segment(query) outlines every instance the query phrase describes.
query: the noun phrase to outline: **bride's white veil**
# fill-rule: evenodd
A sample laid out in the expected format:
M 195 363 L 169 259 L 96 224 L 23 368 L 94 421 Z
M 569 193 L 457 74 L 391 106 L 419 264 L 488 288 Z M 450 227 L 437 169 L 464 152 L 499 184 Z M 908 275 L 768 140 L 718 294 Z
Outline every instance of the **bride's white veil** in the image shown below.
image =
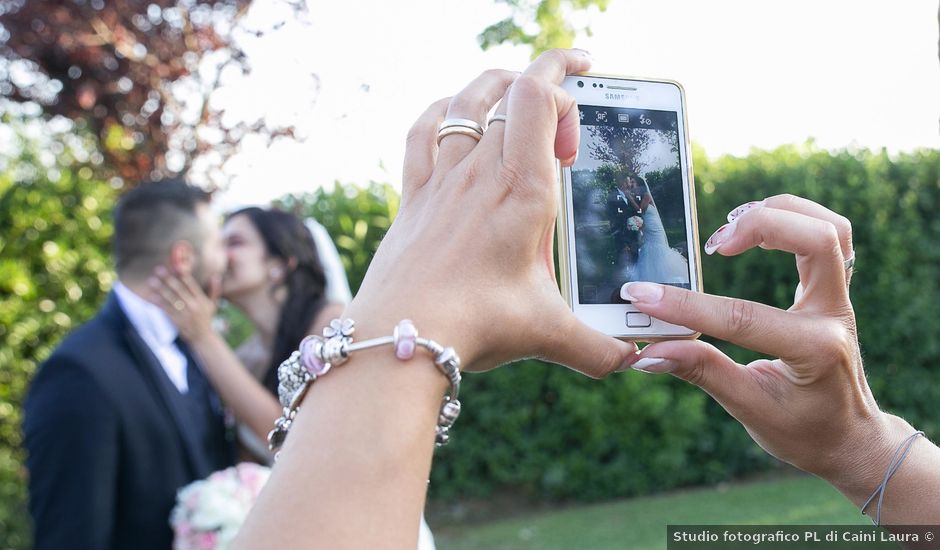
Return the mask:
M 326 278 L 325 298 L 328 302 L 339 303 L 347 303 L 351 301 L 352 296 L 345 270 L 340 257 L 333 241 L 325 227 L 313 218 L 308 218 L 303 221 L 313 237 Z

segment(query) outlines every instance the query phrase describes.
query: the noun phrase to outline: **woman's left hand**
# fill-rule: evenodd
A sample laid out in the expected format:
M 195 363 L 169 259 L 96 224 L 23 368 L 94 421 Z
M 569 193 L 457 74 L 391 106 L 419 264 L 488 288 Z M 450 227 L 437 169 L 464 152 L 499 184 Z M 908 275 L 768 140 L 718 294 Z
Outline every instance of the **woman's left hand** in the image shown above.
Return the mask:
M 221 293 L 221 283 L 218 277 L 214 277 L 209 281 L 208 295 L 191 275 L 179 275 L 172 273 L 163 266 L 158 266 L 148 281 L 152 291 L 151 301 L 162 308 L 177 328 L 182 338 L 191 344 L 213 334 L 212 321 L 216 312 L 218 300 Z
M 570 166 L 574 162 L 579 142 L 579 113 L 575 100 L 559 86 L 565 75 L 586 71 L 590 65 L 590 55 L 580 50 L 551 50 L 542 55 L 521 74 L 501 70 L 486 71 L 455 96 L 433 104 L 415 123 L 407 139 L 401 210 L 374 257 L 359 292 L 345 314 L 355 320 L 370 319 L 365 336 L 387 334 L 401 318 L 411 318 L 423 335 L 455 348 L 462 356 L 465 369 L 481 370 L 516 359 L 535 356 L 563 364 L 596 378 L 630 366 L 637 347 L 592 330 L 580 322 L 562 299 L 555 280 L 553 250 L 558 194 L 555 158 Z M 449 135 L 437 145 L 439 127 L 443 120 L 458 118 L 484 122 L 488 112 L 501 99 L 497 112 L 507 119 L 493 122 L 479 141 L 467 135 Z

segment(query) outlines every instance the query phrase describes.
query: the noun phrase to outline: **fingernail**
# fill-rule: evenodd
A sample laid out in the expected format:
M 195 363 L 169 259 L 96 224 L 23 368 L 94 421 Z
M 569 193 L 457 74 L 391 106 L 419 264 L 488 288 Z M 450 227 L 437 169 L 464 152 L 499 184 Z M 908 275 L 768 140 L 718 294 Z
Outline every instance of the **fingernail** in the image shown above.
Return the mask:
M 673 371 L 677 366 L 675 362 L 669 359 L 650 357 L 637 360 L 632 366 L 633 369 L 641 372 L 650 373 L 667 373 Z
M 574 165 L 573 164 L 577 161 L 578 154 L 577 151 L 574 155 L 562 161 L 561 160 L 561 165 L 565 167 L 569 167 Z
M 579 48 L 571 48 L 575 51 L 578 52 L 584 56 L 591 60 L 593 60 L 593 56 L 589 51 Z
M 729 223 L 732 222 L 739 217 L 744 213 L 750 210 L 756 208 L 765 206 L 765 200 L 760 201 L 752 201 L 739 206 L 729 212 L 727 216 L 727 220 Z
M 705 254 L 711 255 L 730 239 L 734 233 L 736 226 L 735 221 L 720 227 L 707 241 L 704 247 Z
M 630 282 L 623 285 L 621 289 L 621 295 L 622 299 L 635 303 L 652 304 L 658 303 L 662 299 L 664 292 L 663 286 L 659 284 L 644 282 Z

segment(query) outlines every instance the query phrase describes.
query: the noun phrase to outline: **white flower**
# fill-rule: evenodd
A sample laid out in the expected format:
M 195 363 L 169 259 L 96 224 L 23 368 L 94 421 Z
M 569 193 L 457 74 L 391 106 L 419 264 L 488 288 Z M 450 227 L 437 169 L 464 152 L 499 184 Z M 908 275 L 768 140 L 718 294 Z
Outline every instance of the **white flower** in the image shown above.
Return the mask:
M 193 482 L 178 491 L 176 505 L 171 513 L 170 522 L 174 530 L 174 550 L 202 550 L 227 548 L 236 535 L 270 473 L 268 468 L 250 463 L 243 463 L 212 474 L 206 479 Z

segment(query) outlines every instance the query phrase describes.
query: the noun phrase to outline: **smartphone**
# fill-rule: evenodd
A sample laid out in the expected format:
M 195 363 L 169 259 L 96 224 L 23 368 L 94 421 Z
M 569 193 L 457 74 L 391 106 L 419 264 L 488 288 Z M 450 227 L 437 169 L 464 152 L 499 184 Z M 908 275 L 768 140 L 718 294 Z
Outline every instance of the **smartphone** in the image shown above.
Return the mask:
M 558 220 L 558 240 L 561 292 L 578 318 L 591 327 L 620 339 L 648 341 L 698 337 L 695 331 L 650 317 L 619 296 L 622 284 L 633 281 L 650 281 L 701 292 L 701 274 L 694 190 L 683 88 L 677 82 L 592 74 L 567 76 L 562 87 L 578 101 L 580 121 L 580 144 L 575 165 L 559 169 L 561 196 Z

